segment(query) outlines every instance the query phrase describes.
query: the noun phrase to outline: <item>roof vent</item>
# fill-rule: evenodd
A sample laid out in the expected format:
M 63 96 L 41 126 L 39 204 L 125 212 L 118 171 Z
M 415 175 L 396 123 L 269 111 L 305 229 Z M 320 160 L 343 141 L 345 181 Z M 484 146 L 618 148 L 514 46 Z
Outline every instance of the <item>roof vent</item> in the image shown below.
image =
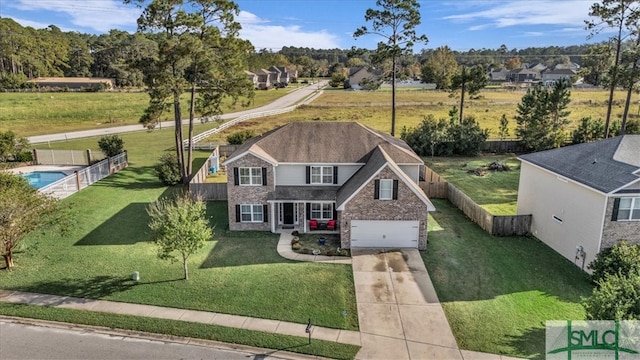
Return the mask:
M 595 158 L 593 162 L 592 163 L 592 164 L 596 164 L 597 162 L 597 158 Z

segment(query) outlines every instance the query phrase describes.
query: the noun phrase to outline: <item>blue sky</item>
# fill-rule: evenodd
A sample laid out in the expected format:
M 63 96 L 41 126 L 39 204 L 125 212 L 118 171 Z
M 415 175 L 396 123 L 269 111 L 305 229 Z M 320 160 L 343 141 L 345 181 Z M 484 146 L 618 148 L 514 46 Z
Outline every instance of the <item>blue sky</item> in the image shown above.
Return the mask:
M 597 0 L 420 0 L 422 21 L 417 33 L 427 35 L 429 41 L 427 45 L 415 45 L 414 51 L 446 45 L 455 50 L 463 50 L 487 48 L 496 49 L 503 43 L 510 49 L 531 47 L 576 45 L 606 40 L 606 33 L 587 41 L 588 32 L 584 28 L 584 20 L 588 19 L 589 6 Z M 319 48 L 348 48 L 355 46 L 373 49 L 380 38 L 371 35 L 355 40 L 352 35 L 357 28 L 365 24 L 364 15 L 367 8 L 375 7 L 375 0 L 236 0 L 242 12 L 238 18 L 243 27 L 241 37 L 250 40 L 256 49 L 267 48 L 277 52 L 282 46 L 293 46 Z M 136 28 L 136 20 L 142 10 L 130 5 L 124 6 L 120 0 L 0 0 L 0 16 L 12 18 L 22 25 L 40 28 L 53 24 L 65 31 L 75 31 L 98 34 L 117 29 L 133 32 Z

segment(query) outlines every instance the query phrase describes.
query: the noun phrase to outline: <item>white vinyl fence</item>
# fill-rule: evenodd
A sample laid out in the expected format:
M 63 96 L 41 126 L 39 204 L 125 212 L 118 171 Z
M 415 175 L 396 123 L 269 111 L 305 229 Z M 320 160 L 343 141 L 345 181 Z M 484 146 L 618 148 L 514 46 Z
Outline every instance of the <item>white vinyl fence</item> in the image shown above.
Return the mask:
M 128 165 L 128 157 L 126 151 L 118 155 L 101 161 L 91 166 L 75 172 L 75 173 L 39 189 L 40 192 L 48 194 L 56 198 L 61 199 L 65 198 L 110 175 L 124 168 Z

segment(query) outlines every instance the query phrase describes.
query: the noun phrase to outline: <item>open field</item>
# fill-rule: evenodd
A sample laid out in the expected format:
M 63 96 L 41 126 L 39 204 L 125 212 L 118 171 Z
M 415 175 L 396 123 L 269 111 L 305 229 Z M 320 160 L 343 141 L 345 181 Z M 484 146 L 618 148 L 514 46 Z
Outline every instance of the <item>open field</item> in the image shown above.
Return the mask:
M 12 130 L 22 136 L 28 136 L 44 134 L 124 125 L 137 124 L 148 103 L 149 99 L 147 92 L 98 92 L 94 93 L 72 92 L 35 93 L 3 93 L 0 97 L 0 131 Z M 256 91 L 254 100 L 247 108 L 243 108 L 239 102 L 233 106 L 229 100 L 223 107 L 224 113 L 262 106 L 284 95 L 294 89 L 288 89 L 283 91 Z M 184 118 L 188 118 L 189 110 L 189 95 L 185 93 L 182 97 L 182 113 Z M 167 113 L 165 120 L 172 120 L 172 113 Z
M 250 121 L 233 128 L 230 132 L 243 128 L 254 128 L 256 133 L 261 133 L 283 124 L 293 121 L 357 121 L 376 129 L 386 132 L 390 131 L 391 100 L 389 92 L 381 91 L 372 92 L 333 90 L 326 91 L 310 105 L 301 107 L 292 112 L 262 119 Z M 399 91 L 397 97 L 397 113 L 396 136 L 400 135 L 403 125 L 408 128 L 417 126 L 430 113 L 437 118 L 447 118 L 451 107 L 459 104 L 459 100 L 449 97 L 447 92 L 433 91 Z M 509 120 L 510 136 L 515 136 L 516 123 L 514 119 L 517 106 L 525 91 L 483 91 L 481 99 L 465 101 L 465 115 L 473 115 L 483 128 L 490 128 L 490 138 L 497 138 L 500 115 L 505 114 Z M 606 91 L 581 91 L 573 90 L 569 109 L 572 114 L 568 117 L 573 123 L 569 128 L 570 132 L 582 117 L 602 118 L 606 117 L 606 100 L 608 95 Z M 617 92 L 615 98 L 617 102 L 613 109 L 613 118 L 618 119 L 622 117 L 624 92 Z M 629 113 L 634 115 L 638 113 L 638 107 L 634 104 Z M 640 99 L 640 95 L 634 94 L 633 100 L 636 105 Z M 210 140 L 223 140 L 225 135 L 214 137 Z
M 520 162 L 514 156 L 504 155 L 488 155 L 476 157 L 422 157 L 426 165 L 471 198 L 478 204 L 494 215 L 516 215 L 518 185 L 519 185 Z M 486 175 L 480 177 L 468 172 L 480 167 L 484 167 L 495 161 L 501 162 L 510 166 L 511 170 L 503 172 L 488 171 Z
M 190 280 L 181 281 L 182 267 L 157 258 L 155 245 L 151 243 L 146 206 L 161 196 L 169 196 L 174 190 L 163 186 L 154 175 L 153 165 L 164 151 L 171 148 L 173 131 L 169 130 L 122 134 L 130 157 L 129 167 L 64 200 L 70 208 L 74 223 L 68 234 L 61 236 L 52 232 L 38 232 L 25 241 L 22 250 L 15 255 L 17 267 L 12 271 L 0 271 L 0 288 L 65 295 L 211 311 L 305 323 L 310 316 L 316 325 L 355 330 L 358 326 L 351 266 L 341 265 L 292 262 L 281 258 L 276 251 L 277 235 L 259 232 L 228 232 L 226 202 L 212 202 L 208 204 L 208 215 L 215 230 L 215 238 L 189 260 Z M 75 141 L 52 143 L 50 148 L 65 149 L 96 149 L 97 137 Z M 141 281 L 135 284 L 128 280 L 134 271 L 140 271 Z M 207 157 L 205 153 L 198 153 L 197 157 Z M 342 315 L 343 310 L 349 311 L 347 316 Z
M 592 287 L 586 274 L 540 241 L 527 237 L 492 237 L 466 218 L 463 213 L 445 200 L 433 199 L 437 211 L 430 214 L 428 250 L 422 256 L 459 346 L 464 349 L 521 357 L 545 359 L 545 320 L 584 319 L 584 310 L 580 303 L 581 297 L 590 295 Z

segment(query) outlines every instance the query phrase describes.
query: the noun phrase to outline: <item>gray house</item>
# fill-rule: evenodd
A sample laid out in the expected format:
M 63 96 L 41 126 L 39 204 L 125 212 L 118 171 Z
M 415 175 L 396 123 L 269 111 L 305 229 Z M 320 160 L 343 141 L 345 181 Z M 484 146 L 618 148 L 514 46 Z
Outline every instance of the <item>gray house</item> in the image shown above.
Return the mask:
M 229 226 L 231 230 L 259 230 L 277 232 L 281 229 L 295 229 L 303 233 L 320 229 L 333 231 L 340 234 L 342 247 L 400 247 L 426 249 L 427 213 L 436 209 L 418 185 L 420 168 L 424 163 L 405 142 L 354 122 L 293 122 L 249 140 L 237 149 L 223 164 L 227 169 Z
M 558 81 L 566 81 L 571 83 L 572 78 L 578 73 L 572 69 L 566 68 L 562 69 L 548 69 L 542 72 L 542 81 L 545 85 L 552 84 Z
M 627 135 L 593 142 L 519 156 L 522 162 L 518 193 L 517 214 L 532 214 L 531 233 L 572 262 L 586 270 L 586 265 L 592 261 L 597 253 L 621 240 L 626 240 L 631 243 L 640 244 L 640 135 Z
M 364 78 L 375 80 L 379 79 L 382 75 L 382 71 L 378 69 L 373 69 L 366 67 L 358 67 L 356 68 L 350 68 L 349 73 L 348 80 L 351 87 L 356 90 L 360 90 L 361 88 L 360 84 Z
M 513 82 L 536 82 L 540 81 L 541 77 L 540 72 L 536 70 L 533 70 L 525 68 L 521 68 L 510 71 L 507 76 L 507 80 Z

